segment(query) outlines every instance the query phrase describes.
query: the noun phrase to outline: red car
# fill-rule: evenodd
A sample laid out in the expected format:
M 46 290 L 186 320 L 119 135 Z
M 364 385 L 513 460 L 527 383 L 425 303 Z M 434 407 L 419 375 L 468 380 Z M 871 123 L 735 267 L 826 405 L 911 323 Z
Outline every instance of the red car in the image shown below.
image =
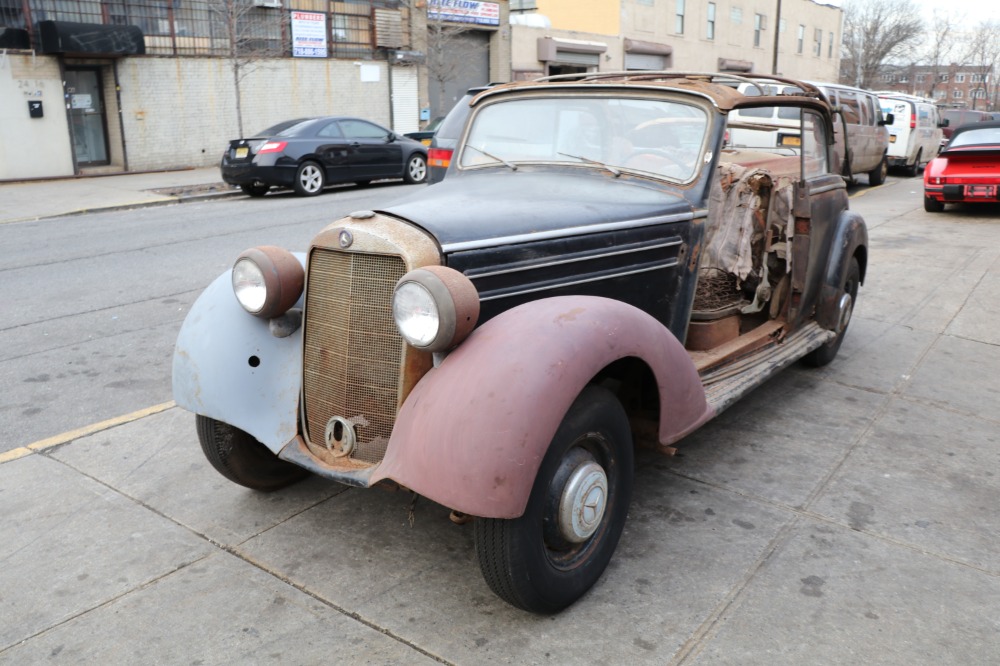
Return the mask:
M 929 212 L 942 212 L 946 203 L 980 203 L 1000 201 L 1000 121 L 990 121 L 956 128 L 950 140 L 935 159 L 928 164 L 924 173 L 924 209 Z

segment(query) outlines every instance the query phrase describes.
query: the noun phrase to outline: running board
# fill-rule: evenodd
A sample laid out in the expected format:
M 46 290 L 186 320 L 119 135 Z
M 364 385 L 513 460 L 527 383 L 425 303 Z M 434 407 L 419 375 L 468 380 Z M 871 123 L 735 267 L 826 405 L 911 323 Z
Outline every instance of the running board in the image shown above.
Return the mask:
M 750 391 L 789 365 L 836 337 L 834 332 L 821 327 L 814 321 L 810 321 L 785 339 L 753 352 L 730 363 L 700 375 L 708 402 L 714 408 L 717 415 L 721 413 Z

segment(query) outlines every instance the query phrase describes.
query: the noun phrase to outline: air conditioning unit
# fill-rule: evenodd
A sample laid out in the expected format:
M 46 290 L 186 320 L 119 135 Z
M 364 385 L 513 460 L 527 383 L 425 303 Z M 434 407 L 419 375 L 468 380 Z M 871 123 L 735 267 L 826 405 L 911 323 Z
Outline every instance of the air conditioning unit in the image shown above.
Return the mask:
M 281 0 L 251 0 L 254 7 L 264 8 L 279 9 L 283 7 Z

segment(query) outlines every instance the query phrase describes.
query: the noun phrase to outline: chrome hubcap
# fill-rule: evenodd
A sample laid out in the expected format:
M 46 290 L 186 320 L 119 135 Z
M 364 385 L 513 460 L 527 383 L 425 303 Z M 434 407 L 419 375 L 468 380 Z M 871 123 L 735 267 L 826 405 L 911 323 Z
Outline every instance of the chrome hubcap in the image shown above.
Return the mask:
M 839 332 L 845 331 L 851 319 L 853 308 L 853 301 L 851 296 L 849 293 L 845 293 L 842 297 L 839 304 L 840 316 L 838 331 Z
M 321 179 L 318 169 L 312 167 L 308 167 L 301 172 L 300 181 L 304 189 L 310 192 L 316 191 L 320 187 Z
M 423 179 L 425 171 L 425 166 L 422 160 L 418 159 L 413 159 L 410 164 L 410 168 L 409 170 L 411 178 L 416 181 L 419 181 Z
M 607 506 L 608 484 L 606 473 L 599 464 L 591 460 L 582 463 L 573 470 L 565 486 L 559 502 L 558 521 L 560 536 L 572 543 L 581 543 L 593 535 L 600 524 Z

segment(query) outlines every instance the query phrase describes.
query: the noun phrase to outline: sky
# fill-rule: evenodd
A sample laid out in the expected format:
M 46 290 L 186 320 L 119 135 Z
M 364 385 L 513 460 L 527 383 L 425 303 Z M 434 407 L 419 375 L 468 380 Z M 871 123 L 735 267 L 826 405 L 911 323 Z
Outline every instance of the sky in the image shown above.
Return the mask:
M 995 0 L 913 0 L 914 4 L 920 7 L 922 17 L 927 25 L 933 20 L 933 12 L 935 8 L 949 11 L 957 20 L 960 15 L 964 15 L 962 25 L 968 29 L 974 29 L 981 21 L 990 20 L 1000 22 L 1000 3 Z M 842 6 L 845 0 L 817 0 L 818 3 Z

